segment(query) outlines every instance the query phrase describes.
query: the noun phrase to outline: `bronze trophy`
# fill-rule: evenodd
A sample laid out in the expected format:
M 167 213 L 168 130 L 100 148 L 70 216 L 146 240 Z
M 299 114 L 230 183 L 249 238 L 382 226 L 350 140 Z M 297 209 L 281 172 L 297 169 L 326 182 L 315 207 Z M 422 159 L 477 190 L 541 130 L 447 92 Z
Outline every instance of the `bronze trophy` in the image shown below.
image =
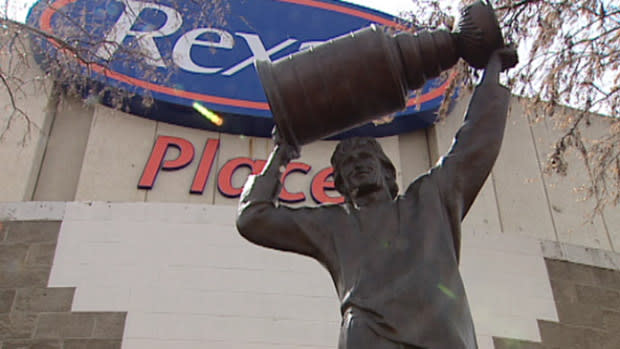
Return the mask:
M 408 91 L 422 87 L 427 79 L 433 78 L 455 65 L 459 58 L 465 59 L 473 68 L 484 68 L 493 51 L 504 46 L 503 37 L 493 10 L 486 2 L 479 1 L 464 8 L 457 28 L 453 33 L 443 29 L 414 33 L 403 32 L 393 35 L 383 28 L 374 25 L 337 38 L 318 46 L 275 61 L 256 61 L 256 67 L 273 115 L 280 139 L 297 148 L 303 145 L 366 123 L 378 117 L 404 109 L 407 101 Z

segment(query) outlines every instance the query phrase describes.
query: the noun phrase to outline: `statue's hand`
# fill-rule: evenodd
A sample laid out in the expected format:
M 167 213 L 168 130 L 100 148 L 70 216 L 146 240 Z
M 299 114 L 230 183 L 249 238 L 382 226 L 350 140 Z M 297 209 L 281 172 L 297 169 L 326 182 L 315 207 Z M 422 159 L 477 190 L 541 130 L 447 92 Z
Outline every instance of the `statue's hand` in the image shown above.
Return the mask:
M 508 46 L 495 50 L 492 54 L 487 67 L 488 68 L 493 65 L 499 65 L 501 71 L 505 71 L 512 68 L 518 64 L 518 57 L 517 50 L 512 46 Z
M 300 153 L 299 148 L 295 146 L 288 143 L 280 134 L 276 126 L 273 127 L 272 134 L 272 138 L 275 144 L 274 153 L 278 154 L 278 158 L 287 163 L 294 159 L 300 158 Z
M 282 164 L 288 164 L 291 160 L 299 158 L 300 156 L 299 152 L 297 148 L 287 143 L 281 143 L 276 145 L 274 151 L 278 154 L 277 156 L 280 160 Z
M 274 176 L 278 179 L 282 173 L 291 160 L 299 157 L 299 153 L 296 148 L 286 143 L 282 143 L 280 144 L 276 144 L 269 157 L 266 164 L 261 173 L 264 175 Z

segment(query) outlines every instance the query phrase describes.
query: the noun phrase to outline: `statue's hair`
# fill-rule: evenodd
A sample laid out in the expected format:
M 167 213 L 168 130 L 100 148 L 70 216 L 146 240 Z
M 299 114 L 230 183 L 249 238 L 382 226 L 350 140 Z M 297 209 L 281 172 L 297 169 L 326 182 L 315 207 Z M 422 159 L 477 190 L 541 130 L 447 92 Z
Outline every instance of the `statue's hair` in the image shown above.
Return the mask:
M 331 158 L 331 163 L 334 170 L 334 180 L 336 190 L 342 194 L 348 200 L 350 200 L 349 194 L 345 187 L 344 180 L 342 176 L 342 162 L 347 154 L 354 149 L 365 148 L 378 158 L 382 166 L 383 173 L 392 198 L 395 198 L 398 193 L 398 186 L 396 182 L 396 171 L 393 164 L 385 154 L 381 146 L 374 138 L 368 137 L 356 137 L 342 140 L 336 147 Z

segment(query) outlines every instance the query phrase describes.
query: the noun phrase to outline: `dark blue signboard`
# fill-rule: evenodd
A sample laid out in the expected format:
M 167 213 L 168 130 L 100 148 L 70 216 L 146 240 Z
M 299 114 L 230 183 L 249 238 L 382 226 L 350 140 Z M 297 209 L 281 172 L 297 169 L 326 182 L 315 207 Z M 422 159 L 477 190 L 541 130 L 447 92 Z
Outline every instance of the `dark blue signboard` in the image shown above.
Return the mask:
M 255 59 L 277 59 L 374 23 L 399 28 L 396 18 L 373 10 L 334 0 L 221 0 L 217 15 L 210 16 L 202 13 L 201 1 L 179 0 L 140 1 L 134 0 L 41 0 L 31 11 L 27 20 L 29 24 L 53 35 L 50 39 L 34 39 L 40 50 L 39 60 L 42 65 L 50 64 L 46 57 L 53 55 L 72 56 L 53 36 L 82 48 L 85 55 L 75 61 L 81 74 L 86 75 L 92 83 L 91 88 L 111 87 L 155 98 L 155 105 L 148 108 L 136 98 L 127 100 L 126 106 L 132 113 L 153 119 L 187 126 L 248 135 L 268 136 L 273 123 L 267 102 L 253 64 Z M 435 79 L 426 85 L 420 95 L 412 98 L 406 110 L 396 115 L 393 122 L 379 126 L 367 125 L 349 133 L 380 136 L 394 134 L 430 125 L 435 119 L 435 112 L 442 98 L 446 83 Z M 221 124 L 210 121 L 203 116 L 205 108 L 215 112 L 223 119 Z M 135 52 L 145 53 L 137 64 Z M 112 104 L 110 96 L 106 95 L 102 102 Z

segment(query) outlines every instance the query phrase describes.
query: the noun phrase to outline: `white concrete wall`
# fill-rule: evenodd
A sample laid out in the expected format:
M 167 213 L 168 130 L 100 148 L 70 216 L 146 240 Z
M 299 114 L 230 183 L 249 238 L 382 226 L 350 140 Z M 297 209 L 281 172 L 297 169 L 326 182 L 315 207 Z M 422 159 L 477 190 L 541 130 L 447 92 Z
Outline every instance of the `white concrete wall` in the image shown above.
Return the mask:
M 103 310 L 128 311 L 123 348 L 332 348 L 337 340 L 339 323 L 338 304 L 328 276 L 321 266 L 310 259 L 287 253 L 279 253 L 254 246 L 242 239 L 233 226 L 235 210 L 232 206 L 169 204 L 109 204 L 105 203 L 67 205 L 49 286 L 77 285 L 73 307 L 74 311 Z
M 337 342 L 340 318 L 337 299 L 327 272 L 316 262 L 308 258 L 266 249 L 250 244 L 237 234 L 233 225 L 235 209 L 228 205 L 199 205 L 152 203 L 70 203 L 66 206 L 49 287 L 77 286 L 73 311 L 128 311 L 123 348 L 333 348 Z M 462 257 L 462 271 L 470 301 L 481 349 L 492 349 L 492 335 L 540 341 L 536 319 L 558 320 L 539 242 L 532 238 L 488 233 L 469 233 L 465 236 Z

